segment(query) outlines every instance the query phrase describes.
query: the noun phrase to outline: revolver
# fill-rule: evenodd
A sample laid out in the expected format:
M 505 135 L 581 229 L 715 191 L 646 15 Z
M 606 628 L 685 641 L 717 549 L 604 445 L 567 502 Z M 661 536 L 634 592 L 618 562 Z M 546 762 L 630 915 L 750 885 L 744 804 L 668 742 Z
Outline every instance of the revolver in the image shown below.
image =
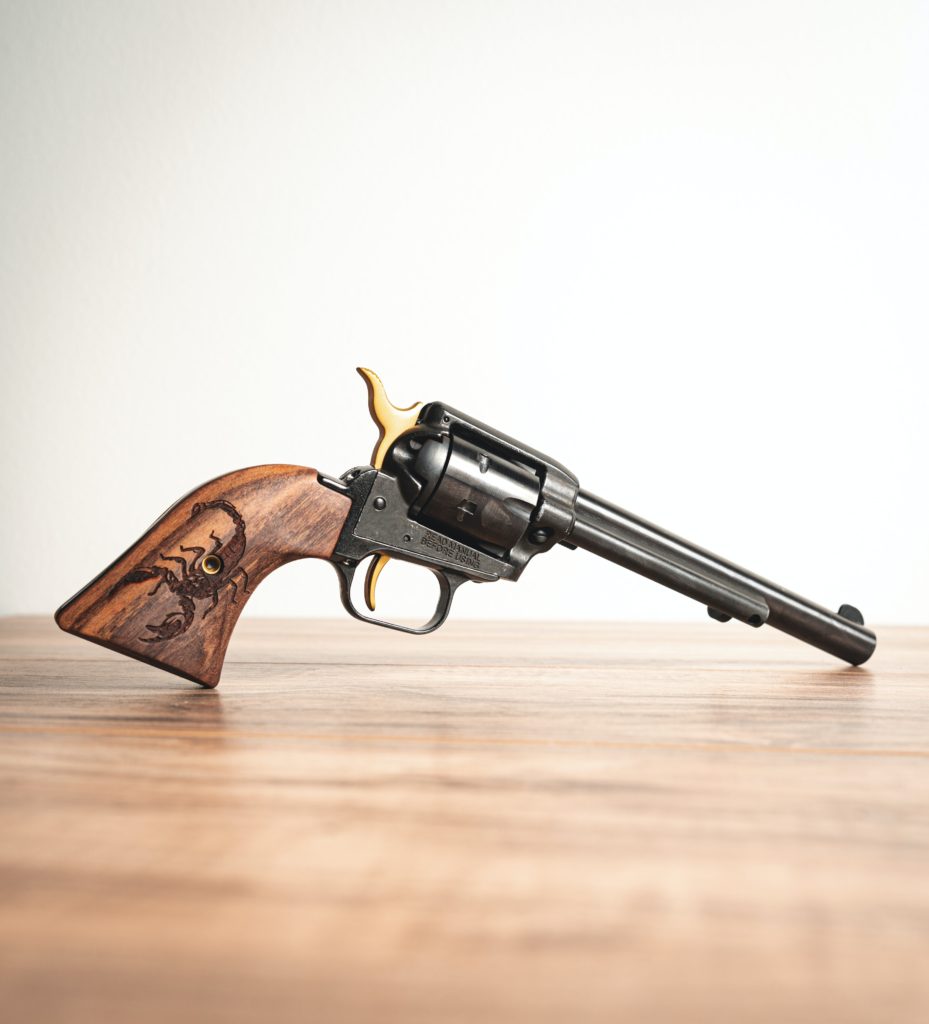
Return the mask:
M 301 466 L 265 465 L 235 471 L 207 482 L 176 503 L 130 548 L 55 613 L 61 629 L 207 687 L 217 686 L 229 639 L 249 595 L 275 568 L 298 558 L 329 560 L 338 573 L 342 603 L 351 616 L 369 623 L 417 634 L 431 633 L 446 620 L 455 593 L 462 584 L 518 580 L 531 559 L 559 544 L 592 552 L 704 604 L 713 620 L 735 619 L 756 628 L 767 624 L 856 666 L 868 660 L 877 642 L 856 607 L 844 603 L 835 614 L 581 489 L 577 478 L 558 461 L 439 401 L 399 408 L 388 399 L 380 378 L 369 369 L 358 368 L 367 386 L 369 410 L 380 432 L 369 465 L 353 468 L 337 479 Z M 439 595 L 432 618 L 419 627 L 375 618 L 377 582 L 391 558 L 417 564 L 436 575 Z M 356 570 L 367 562 L 363 588 L 365 611 L 356 607 L 351 590 Z

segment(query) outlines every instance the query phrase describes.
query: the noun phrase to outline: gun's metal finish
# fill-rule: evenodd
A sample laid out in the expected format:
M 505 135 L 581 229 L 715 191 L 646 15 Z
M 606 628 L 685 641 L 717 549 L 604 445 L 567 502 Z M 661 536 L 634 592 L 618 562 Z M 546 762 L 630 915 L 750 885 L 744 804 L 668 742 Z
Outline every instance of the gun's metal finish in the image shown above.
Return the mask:
M 734 618 L 757 628 L 765 623 L 853 664 L 861 664 L 872 654 L 877 640 L 855 607 L 843 604 L 835 614 L 580 489 L 577 479 L 565 466 L 536 450 L 439 401 L 398 409 L 388 400 L 378 376 L 363 369 L 369 392 L 369 406 L 381 433 L 370 467 L 352 471 L 343 478 L 353 496 L 353 512 L 337 547 L 344 604 L 355 617 L 412 632 L 429 632 L 443 622 L 455 591 L 463 582 L 516 581 L 532 558 L 558 543 L 590 551 L 705 604 L 711 617 L 722 622 Z M 381 570 L 392 557 L 415 562 L 434 572 L 440 581 L 440 600 L 432 620 L 415 630 L 361 614 L 350 601 L 351 580 L 356 566 L 368 555 L 375 555 L 367 577 L 365 598 L 368 609 L 375 610 L 374 592 Z
M 835 614 L 599 498 L 581 490 L 575 504 L 576 523 L 568 538 L 569 542 L 706 604 L 712 617 L 724 621 L 732 617 L 756 627 L 767 624 L 855 665 L 865 662 L 876 648 L 876 635 L 864 626 L 860 613 L 852 605 L 844 605 Z

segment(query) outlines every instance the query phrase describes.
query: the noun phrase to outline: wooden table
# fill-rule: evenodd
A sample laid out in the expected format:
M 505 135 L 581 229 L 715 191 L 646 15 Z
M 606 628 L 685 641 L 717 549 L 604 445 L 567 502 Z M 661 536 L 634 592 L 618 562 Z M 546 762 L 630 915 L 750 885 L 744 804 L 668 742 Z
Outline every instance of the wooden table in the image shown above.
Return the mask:
M 347 622 L 243 620 L 234 638 L 220 690 L 208 691 L 59 633 L 47 619 L 0 621 L 0 1001 L 4 1021 L 401 1021 L 405 1022 L 750 1021 L 929 1021 L 929 629 L 884 629 L 872 666 L 852 670 L 774 632 L 712 623 L 690 626 L 457 622 L 428 638 L 412 638 Z

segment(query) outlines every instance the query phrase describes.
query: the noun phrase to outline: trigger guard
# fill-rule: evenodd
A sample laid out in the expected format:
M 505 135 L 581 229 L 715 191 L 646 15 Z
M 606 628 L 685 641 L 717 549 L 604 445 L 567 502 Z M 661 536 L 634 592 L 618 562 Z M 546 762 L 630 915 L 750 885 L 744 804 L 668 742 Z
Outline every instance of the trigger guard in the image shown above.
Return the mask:
M 367 615 L 357 609 L 352 601 L 351 589 L 355 573 L 360 563 L 337 561 L 332 563 L 339 575 L 341 600 L 344 607 L 351 616 L 363 622 L 411 634 L 422 635 L 431 633 L 444 623 L 448 615 L 454 595 L 460 585 L 470 580 L 468 576 L 427 565 L 423 566 L 435 575 L 438 580 L 440 591 L 435 610 L 431 618 L 422 626 L 412 627 Z

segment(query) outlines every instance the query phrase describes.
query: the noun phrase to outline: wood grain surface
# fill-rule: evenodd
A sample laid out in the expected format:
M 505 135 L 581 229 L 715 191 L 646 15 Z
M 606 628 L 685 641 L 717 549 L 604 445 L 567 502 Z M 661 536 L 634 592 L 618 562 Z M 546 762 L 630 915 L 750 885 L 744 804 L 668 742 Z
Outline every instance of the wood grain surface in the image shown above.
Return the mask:
M 229 639 L 247 599 L 267 575 L 285 563 L 301 558 L 331 556 L 352 504 L 348 497 L 320 484 L 316 470 L 298 466 L 264 465 L 225 474 L 195 489 L 172 506 L 137 542 L 57 611 L 55 618 L 62 630 L 212 688 L 218 684 Z
M 690 626 L 457 622 L 424 639 L 344 622 L 243 620 L 231 642 L 221 690 L 207 690 L 66 636 L 49 620 L 0 620 L 0 999 L 4 1021 L 613 1022 L 921 1022 L 929 1015 L 929 629 L 883 629 L 873 661 L 851 669 L 770 630 Z

